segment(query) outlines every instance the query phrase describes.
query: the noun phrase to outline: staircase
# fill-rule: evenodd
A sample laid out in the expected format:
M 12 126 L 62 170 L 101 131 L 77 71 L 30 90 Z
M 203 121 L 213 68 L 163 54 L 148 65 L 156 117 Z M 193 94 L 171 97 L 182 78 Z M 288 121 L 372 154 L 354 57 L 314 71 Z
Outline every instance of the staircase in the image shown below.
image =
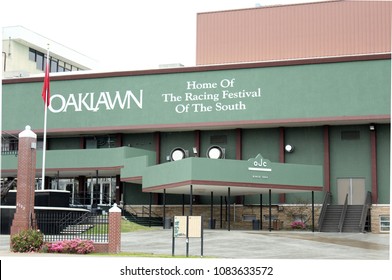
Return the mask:
M 71 234 L 75 234 L 75 235 L 84 233 L 86 231 L 94 227 L 94 225 L 90 224 L 85 224 L 81 225 L 68 225 L 65 229 L 61 230 L 60 234 L 66 235 Z
M 14 179 L 10 182 L 1 182 L 1 202 L 4 202 L 6 197 L 8 193 L 11 188 L 15 188 L 16 186 L 16 179 Z
M 122 216 L 126 219 L 131 222 L 136 223 L 140 225 L 148 227 L 151 226 L 156 226 L 163 227 L 163 221 L 162 217 L 149 217 L 139 216 L 135 214 L 133 214 L 127 211 L 123 210 L 122 212 Z
M 320 232 L 339 232 L 339 225 L 341 214 L 343 210 L 343 205 L 327 205 L 324 220 L 320 228 Z
M 371 196 L 371 192 L 367 192 L 367 194 L 363 205 L 348 205 L 348 193 L 343 205 L 331 205 L 331 195 L 328 191 L 325 196 L 323 206 L 320 213 L 319 220 L 319 232 L 358 232 L 371 231 L 370 220 L 370 212 L 372 201 Z
M 342 229 L 342 232 L 362 232 L 362 231 L 359 226 L 361 219 L 363 205 L 348 205 Z

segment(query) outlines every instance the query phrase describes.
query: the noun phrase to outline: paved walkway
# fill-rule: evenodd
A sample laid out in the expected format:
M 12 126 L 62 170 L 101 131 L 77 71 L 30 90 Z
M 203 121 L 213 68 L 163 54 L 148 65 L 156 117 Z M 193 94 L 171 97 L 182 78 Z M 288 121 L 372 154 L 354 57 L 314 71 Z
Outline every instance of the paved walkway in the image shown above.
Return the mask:
M 250 259 L 336 259 L 386 260 L 390 259 L 389 252 L 390 234 L 354 233 L 334 233 L 279 231 L 250 231 L 204 230 L 203 255 L 207 257 Z M 122 251 L 139 252 L 158 254 L 172 254 L 172 230 L 159 230 L 128 233 L 122 234 Z M 192 238 L 189 242 L 189 256 L 200 256 L 201 250 L 201 238 Z M 184 238 L 175 238 L 175 255 L 186 255 L 186 243 Z
M 270 231 L 210 230 L 204 230 L 203 247 L 203 257 L 242 259 L 320 259 L 343 260 L 390 260 L 390 234 L 356 233 L 332 233 L 284 231 Z M 172 230 L 157 228 L 156 229 L 122 234 L 121 252 L 136 252 L 172 255 Z M 201 238 L 190 238 L 188 256 L 201 256 Z M 15 254 L 9 252 L 9 235 L 0 235 L 0 256 L 11 256 Z M 185 256 L 187 252 L 185 238 L 175 238 L 175 256 Z

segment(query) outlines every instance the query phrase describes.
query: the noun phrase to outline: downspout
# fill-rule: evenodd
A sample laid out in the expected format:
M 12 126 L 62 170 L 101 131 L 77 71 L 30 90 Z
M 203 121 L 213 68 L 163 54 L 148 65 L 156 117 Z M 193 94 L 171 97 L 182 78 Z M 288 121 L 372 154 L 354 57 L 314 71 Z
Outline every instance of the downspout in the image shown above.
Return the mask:
M 6 70 L 6 64 L 7 58 L 6 60 L 7 56 L 6 52 L 2 52 L 3 58 L 3 72 L 7 71 Z

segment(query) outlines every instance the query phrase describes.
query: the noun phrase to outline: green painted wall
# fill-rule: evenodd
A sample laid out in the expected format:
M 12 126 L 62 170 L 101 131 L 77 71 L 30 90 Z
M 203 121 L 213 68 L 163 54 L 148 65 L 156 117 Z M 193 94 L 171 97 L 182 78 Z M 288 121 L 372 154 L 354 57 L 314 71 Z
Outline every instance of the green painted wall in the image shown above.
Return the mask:
M 148 205 L 150 200 L 150 198 L 149 193 L 144 193 L 143 194 L 141 185 L 130 183 L 124 183 L 123 188 L 124 192 L 123 193 L 123 200 L 126 205 Z
M 369 126 L 362 125 L 364 126 L 330 126 L 330 141 L 331 191 L 334 203 L 337 202 L 338 193 L 337 192 L 337 178 L 365 178 L 365 185 L 366 191 L 371 191 L 371 187 L 370 142 Z M 342 139 L 342 132 L 353 132 L 355 131 L 359 132 L 359 139 L 347 140 Z
M 390 151 L 390 125 L 376 125 L 377 149 L 377 163 L 378 171 L 377 175 L 378 185 L 378 203 L 383 204 L 387 203 L 388 205 L 390 202 Z
M 173 149 L 177 148 L 181 148 L 188 151 L 190 156 L 193 156 L 193 153 L 192 148 L 194 147 L 194 143 L 195 139 L 193 131 L 188 131 L 186 132 L 171 132 L 161 133 L 161 155 L 160 159 L 161 163 L 168 162 L 167 158 L 171 153 Z
M 266 129 L 246 129 L 242 130 L 242 155 L 243 159 L 247 159 L 252 158 L 256 155 L 260 153 L 263 157 L 270 160 L 274 162 L 279 162 L 279 128 L 268 128 Z M 260 204 L 260 195 L 247 195 L 243 197 L 243 204 Z M 275 194 L 271 194 L 271 200 L 273 204 L 277 204 L 279 200 L 279 195 Z M 262 197 L 263 204 L 269 204 L 269 196 L 264 194 Z
M 285 163 L 292 163 L 316 165 L 324 165 L 323 141 L 323 127 L 318 127 L 299 127 L 285 128 L 285 143 L 294 146 L 294 152 L 290 153 L 285 153 Z M 311 194 L 307 193 L 308 194 L 286 194 L 286 203 L 297 203 L 300 201 L 306 201 L 311 203 Z M 315 203 L 322 203 L 324 197 L 324 193 L 316 192 L 314 194 Z
M 122 137 L 123 146 L 135 147 L 136 148 L 154 151 L 155 149 L 155 144 L 154 135 L 151 133 L 134 133 L 132 134 L 123 134 Z
M 206 157 L 207 152 L 210 147 L 216 145 L 221 147 L 225 149 L 225 159 L 235 159 L 236 155 L 236 130 L 212 130 L 210 131 L 201 131 L 200 142 L 201 140 L 200 149 L 200 157 Z
M 274 163 L 262 158 L 259 154 L 258 156 L 250 160 L 225 160 L 202 158 L 188 158 L 181 160 L 147 167 L 143 173 L 143 188 L 148 188 L 160 186 L 168 184 L 174 184 L 178 182 L 188 182 L 192 180 L 200 180 L 216 182 L 229 182 L 243 184 L 261 184 L 301 186 L 318 187 L 322 187 L 323 181 L 322 167 L 318 165 L 290 164 L 286 164 Z M 267 164 L 262 166 L 271 170 L 267 171 L 255 170 L 253 169 L 262 165 L 255 165 L 254 162 L 258 163 L 263 162 Z M 224 185 L 220 184 L 220 188 L 226 193 Z
M 73 130 L 80 128 L 139 128 L 145 125 L 154 126 L 178 124 L 184 125 L 215 122 L 232 122 L 261 120 L 272 121 L 285 121 L 299 118 L 303 120 L 317 118 L 382 115 L 390 113 L 390 60 L 367 61 L 259 68 L 164 74 L 157 74 L 121 77 L 113 77 L 52 81 L 51 88 L 52 105 L 48 113 L 48 130 L 56 128 Z M 42 82 L 27 83 L 3 84 L 3 130 L 22 130 L 27 123 L 34 129 L 42 129 L 44 110 L 41 96 Z
M 263 157 L 268 159 L 274 162 L 279 162 L 279 128 L 269 128 L 265 129 L 242 129 L 242 158 L 245 159 L 253 158 L 256 155 L 260 153 Z
M 151 128 L 176 125 L 181 132 L 161 132 L 161 162 L 165 163 L 170 151 L 177 146 L 188 149 L 191 156 L 195 141 L 195 131 L 188 131 L 190 125 L 196 124 L 207 128 L 200 131 L 200 155 L 204 158 L 208 148 L 214 144 L 226 149 L 226 159 L 235 159 L 237 130 L 208 130 L 217 124 L 239 122 L 238 127 L 253 121 L 265 121 L 269 123 L 288 123 L 299 119 L 304 122 L 320 118 L 335 118 L 358 117 L 365 119 L 369 117 L 390 115 L 390 102 L 391 67 L 390 60 L 367 61 L 244 69 L 115 77 L 95 78 L 55 81 L 51 81 L 52 109 L 48 115 L 48 129 L 66 129 L 71 133 L 76 130 L 100 129 L 137 130 L 146 126 Z M 369 124 L 364 125 L 330 126 L 330 139 L 331 189 L 333 196 L 337 196 L 336 182 L 337 178 L 365 178 L 367 190 L 371 191 L 370 148 Z M 2 130 L 15 131 L 22 130 L 27 123 L 35 130 L 43 128 L 43 103 L 41 98 L 42 82 L 28 82 L 2 85 Z M 119 150 L 80 152 L 80 141 L 78 137 L 49 138 L 48 165 L 62 167 L 98 164 L 108 166 L 122 164 L 131 156 L 140 156 L 143 154 L 128 154 L 127 150 Z M 295 147 L 294 153 L 286 155 L 286 163 L 323 165 L 323 127 L 285 127 L 285 141 Z M 279 128 L 242 129 L 242 158 L 247 159 L 259 154 L 273 162 L 279 162 Z M 376 124 L 379 203 L 390 203 L 390 125 Z M 154 133 L 129 133 L 122 134 L 123 145 L 153 151 L 156 143 Z M 2 156 L 2 169 L 15 168 L 17 156 Z M 345 131 L 359 131 L 360 138 L 356 140 L 344 140 L 341 133 Z M 286 196 L 287 201 L 295 203 L 303 198 L 308 199 L 309 194 Z M 246 196 L 245 204 L 259 203 L 259 196 Z M 323 194 L 315 193 L 316 202 L 321 202 Z M 226 139 L 222 143 L 212 143 L 212 139 Z M 268 197 L 263 194 L 263 203 L 268 203 Z M 273 203 L 277 203 L 279 197 L 274 194 Z M 61 110 L 62 100 L 68 105 Z M 131 167 L 123 172 L 133 173 Z M 173 202 L 178 202 L 178 197 L 172 198 Z M 221 110 L 222 106 L 232 110 Z M 40 166 L 39 152 L 37 160 Z M 141 191 L 134 187 L 136 193 Z M 117 134 L 111 139 L 116 140 Z
M 48 139 L 48 150 L 54 150 L 63 149 L 61 150 L 70 149 L 79 149 L 81 145 L 81 138 L 75 137 L 69 137 L 65 138 L 52 138 Z

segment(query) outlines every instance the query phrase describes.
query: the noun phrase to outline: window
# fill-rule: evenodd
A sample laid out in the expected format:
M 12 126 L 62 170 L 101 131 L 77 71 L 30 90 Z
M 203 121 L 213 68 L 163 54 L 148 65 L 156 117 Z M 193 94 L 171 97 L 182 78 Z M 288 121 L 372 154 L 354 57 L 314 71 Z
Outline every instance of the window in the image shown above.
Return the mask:
M 12 139 L 4 138 L 1 143 L 1 154 L 17 154 L 18 150 L 18 139 Z
M 307 216 L 302 214 L 294 214 L 293 217 L 293 221 L 298 222 L 306 222 L 307 220 Z
M 44 71 L 44 55 L 41 53 L 37 53 L 36 56 L 36 68 L 41 70 Z
M 79 68 L 72 65 L 61 60 L 51 57 L 50 58 L 50 72 L 63 72 L 76 71 L 80 70 Z M 45 62 L 46 58 L 44 53 L 38 51 L 31 48 L 29 50 L 29 60 L 36 62 L 36 68 L 40 70 L 44 71 L 45 67 Z
M 380 232 L 390 232 L 390 216 L 380 216 Z
M 57 72 L 58 60 L 51 58 L 50 67 L 51 72 Z
M 29 60 L 34 61 L 36 61 L 36 51 L 30 48 L 29 51 Z

